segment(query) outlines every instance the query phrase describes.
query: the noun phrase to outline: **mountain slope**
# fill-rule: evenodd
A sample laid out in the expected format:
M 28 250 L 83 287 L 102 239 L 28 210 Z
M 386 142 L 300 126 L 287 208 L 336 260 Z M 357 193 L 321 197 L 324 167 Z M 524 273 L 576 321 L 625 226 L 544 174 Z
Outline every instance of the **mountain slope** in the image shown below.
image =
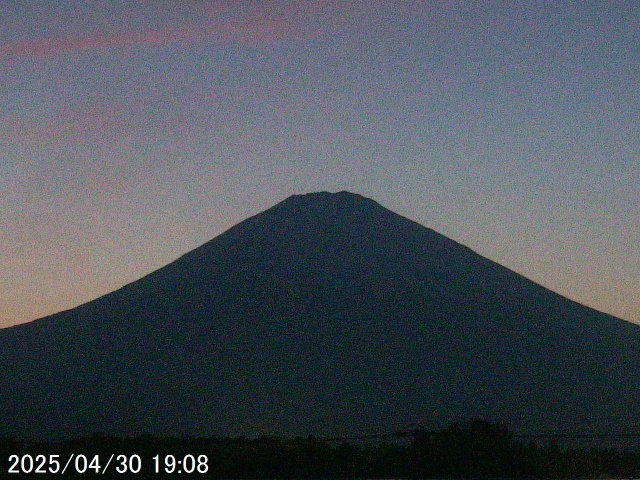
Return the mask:
M 439 423 L 475 415 L 508 422 L 516 430 L 544 429 L 625 431 L 637 426 L 640 410 L 634 394 L 640 390 L 640 327 L 574 303 L 477 254 L 454 241 L 394 213 L 357 194 L 324 192 L 292 197 L 243 222 L 167 266 L 119 290 L 75 309 L 0 331 L 0 434 L 12 433 L 24 438 L 56 438 L 99 431 L 122 434 L 144 433 L 328 435 L 392 431 L 424 417 Z

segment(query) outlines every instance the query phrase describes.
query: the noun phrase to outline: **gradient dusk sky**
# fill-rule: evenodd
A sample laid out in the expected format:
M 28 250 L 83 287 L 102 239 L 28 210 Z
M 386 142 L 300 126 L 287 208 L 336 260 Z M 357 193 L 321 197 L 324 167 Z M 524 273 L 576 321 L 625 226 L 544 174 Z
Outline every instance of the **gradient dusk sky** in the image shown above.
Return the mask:
M 31 320 L 95 299 L 166 264 L 236 224 L 293 194 L 324 190 L 358 192 L 569 298 L 640 324 L 640 2 L 338 1 L 72 0 L 3 0 L 0 12 L 0 328 Z

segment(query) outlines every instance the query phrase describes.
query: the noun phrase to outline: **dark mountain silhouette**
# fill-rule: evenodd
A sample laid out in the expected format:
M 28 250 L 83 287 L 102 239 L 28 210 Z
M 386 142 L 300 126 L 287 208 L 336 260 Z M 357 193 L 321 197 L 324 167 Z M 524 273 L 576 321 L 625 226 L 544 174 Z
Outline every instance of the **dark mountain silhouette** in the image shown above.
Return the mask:
M 236 226 L 165 267 L 110 294 L 73 309 L 0 331 L 0 433 L 29 439 L 62 437 L 99 432 L 131 435 L 145 433 L 208 435 L 300 434 L 333 435 L 393 431 L 425 418 L 435 427 L 474 416 L 505 421 L 516 431 L 630 431 L 640 424 L 640 330 L 638 326 L 579 305 L 366 198 L 346 192 L 333 194 L 324 192 L 291 197 Z

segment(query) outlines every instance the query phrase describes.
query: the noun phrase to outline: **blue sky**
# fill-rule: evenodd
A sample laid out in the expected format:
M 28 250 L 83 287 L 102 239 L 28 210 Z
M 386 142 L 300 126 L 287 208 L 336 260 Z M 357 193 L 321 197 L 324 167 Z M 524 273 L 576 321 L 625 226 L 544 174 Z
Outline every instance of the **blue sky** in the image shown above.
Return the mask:
M 5 1 L 0 31 L 0 328 L 81 304 L 143 276 L 223 232 L 227 228 L 295 193 L 348 190 L 371 198 L 576 301 L 640 324 L 640 6 L 635 2 L 495 2 L 289 1 L 118 1 Z

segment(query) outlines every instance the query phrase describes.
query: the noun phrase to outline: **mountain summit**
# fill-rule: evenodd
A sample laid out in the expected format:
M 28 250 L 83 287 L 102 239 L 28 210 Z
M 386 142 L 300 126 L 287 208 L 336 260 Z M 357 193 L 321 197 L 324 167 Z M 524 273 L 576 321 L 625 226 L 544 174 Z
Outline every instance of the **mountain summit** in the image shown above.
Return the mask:
M 133 435 L 145 433 L 205 435 L 336 435 L 394 431 L 422 420 L 432 427 L 474 416 L 503 421 L 519 431 L 625 431 L 638 426 L 640 378 L 640 330 L 638 326 L 579 305 L 479 255 L 468 248 L 356 194 L 324 192 L 293 196 L 246 220 L 161 269 L 118 290 L 79 307 L 0 331 L 0 435 L 12 434 L 25 439 L 54 439 L 97 432 Z

